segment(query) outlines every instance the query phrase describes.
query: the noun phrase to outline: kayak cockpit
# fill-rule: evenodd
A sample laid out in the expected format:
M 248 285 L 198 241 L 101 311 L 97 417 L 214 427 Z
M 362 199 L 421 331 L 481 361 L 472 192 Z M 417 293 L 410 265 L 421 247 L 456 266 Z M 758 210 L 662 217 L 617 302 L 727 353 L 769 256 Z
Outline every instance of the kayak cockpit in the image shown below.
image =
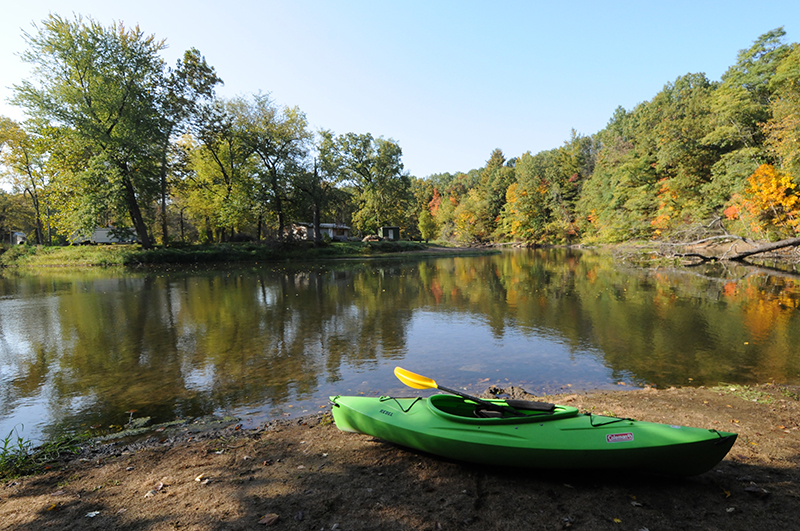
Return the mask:
M 496 424 L 541 422 L 570 417 L 577 416 L 578 408 L 538 402 L 510 401 L 494 399 L 485 401 L 494 407 L 458 396 L 440 394 L 429 397 L 427 404 L 431 411 L 439 416 L 455 422 L 485 424 Z

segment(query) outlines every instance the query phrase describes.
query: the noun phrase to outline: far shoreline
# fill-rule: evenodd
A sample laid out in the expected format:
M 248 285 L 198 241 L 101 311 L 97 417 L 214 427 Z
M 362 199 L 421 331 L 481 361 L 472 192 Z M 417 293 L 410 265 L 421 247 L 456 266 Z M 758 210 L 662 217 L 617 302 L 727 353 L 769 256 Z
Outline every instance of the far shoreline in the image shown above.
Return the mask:
M 137 268 L 161 266 L 170 267 L 236 264 L 237 265 L 290 262 L 312 262 L 344 259 L 350 260 L 382 259 L 436 256 L 473 256 L 500 253 L 496 248 L 480 246 L 455 247 L 440 243 L 430 243 L 407 241 L 382 241 L 378 242 L 339 242 L 316 246 L 311 242 L 296 242 L 289 244 L 263 243 L 229 243 L 168 246 L 144 250 L 137 244 L 69 246 L 46 246 L 20 245 L 5 249 L 0 256 L 0 269 L 74 268 L 115 267 Z

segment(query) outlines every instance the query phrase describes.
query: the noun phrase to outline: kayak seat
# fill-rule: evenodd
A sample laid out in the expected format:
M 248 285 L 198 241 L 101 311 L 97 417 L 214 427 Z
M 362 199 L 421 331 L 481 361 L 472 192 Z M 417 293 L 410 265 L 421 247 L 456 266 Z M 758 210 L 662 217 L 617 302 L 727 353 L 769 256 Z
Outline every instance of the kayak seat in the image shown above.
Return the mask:
M 478 404 L 475 409 L 475 416 L 479 418 L 502 418 L 504 414 L 500 411 L 491 409 L 487 409 L 484 405 Z
M 488 404 L 480 403 L 476 404 L 474 412 L 476 417 L 483 418 L 492 418 L 515 417 L 528 416 L 528 411 L 542 412 L 552 414 L 555 410 L 555 404 L 534 401 L 514 400 L 506 400 L 507 407 L 497 404 Z
M 542 402 L 528 401 L 501 400 L 497 399 L 477 402 L 462 397 L 442 394 L 430 396 L 427 402 L 429 409 L 437 415 L 456 422 L 483 424 L 487 422 L 495 424 L 542 422 L 577 416 L 579 412 L 577 408 L 565 406 L 560 406 Z

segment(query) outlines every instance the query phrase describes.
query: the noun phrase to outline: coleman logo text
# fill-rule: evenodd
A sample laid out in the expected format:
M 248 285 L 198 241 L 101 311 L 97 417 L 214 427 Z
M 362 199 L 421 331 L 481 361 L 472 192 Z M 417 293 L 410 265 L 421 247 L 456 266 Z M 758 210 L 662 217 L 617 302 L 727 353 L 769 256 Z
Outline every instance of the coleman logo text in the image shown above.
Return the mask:
M 630 442 L 634 440 L 634 436 L 633 433 L 620 433 L 618 434 L 608 434 L 606 437 L 607 443 L 611 443 Z

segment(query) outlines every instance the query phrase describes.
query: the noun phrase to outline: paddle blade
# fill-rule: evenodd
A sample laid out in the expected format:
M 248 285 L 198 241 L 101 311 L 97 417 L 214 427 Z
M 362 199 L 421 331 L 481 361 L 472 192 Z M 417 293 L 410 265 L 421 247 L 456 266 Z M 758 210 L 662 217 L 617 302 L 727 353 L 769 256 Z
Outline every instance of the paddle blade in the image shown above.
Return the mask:
M 437 389 L 438 387 L 434 380 L 399 367 L 395 367 L 394 372 L 397 378 L 407 386 L 417 389 Z

